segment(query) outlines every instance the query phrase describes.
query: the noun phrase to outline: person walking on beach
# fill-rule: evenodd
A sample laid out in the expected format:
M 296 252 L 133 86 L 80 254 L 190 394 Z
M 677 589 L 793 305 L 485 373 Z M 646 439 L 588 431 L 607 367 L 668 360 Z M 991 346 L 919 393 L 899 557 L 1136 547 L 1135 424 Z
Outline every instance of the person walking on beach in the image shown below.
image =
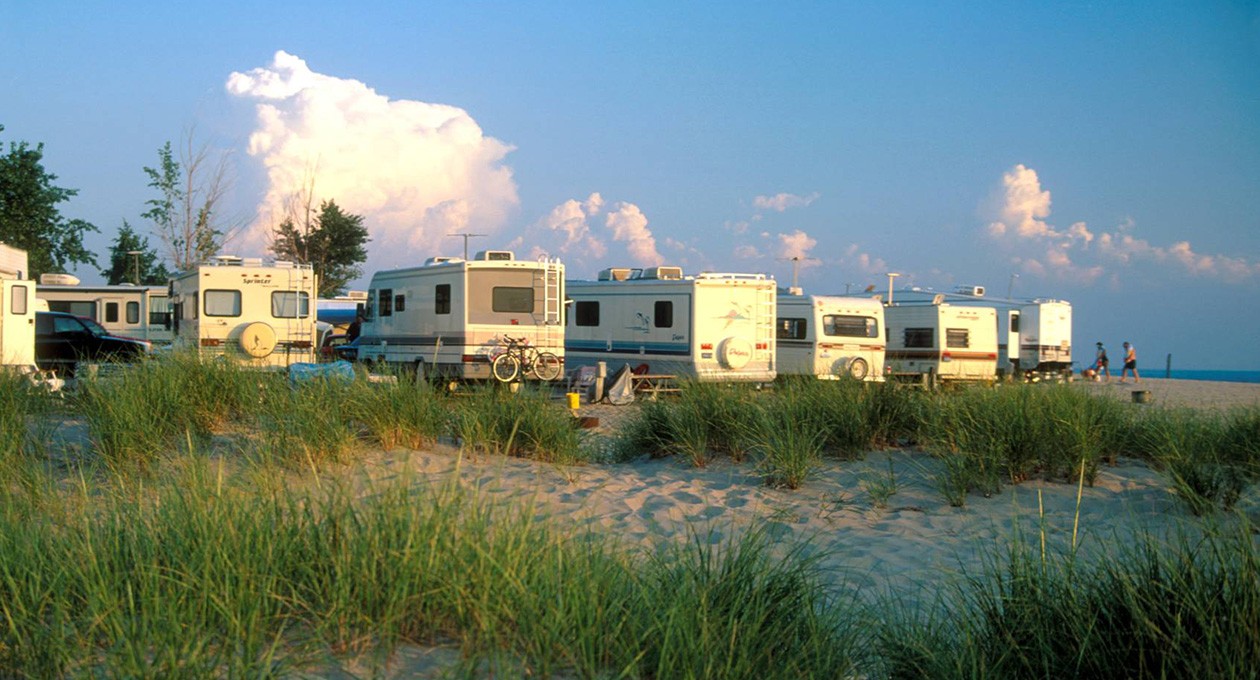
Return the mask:
M 1109 368 L 1109 361 L 1105 347 L 1103 343 L 1097 341 L 1096 360 L 1094 368 L 1096 380 L 1100 376 L 1105 376 L 1108 384 L 1110 380 Z
M 1119 383 L 1125 383 L 1125 377 L 1127 372 L 1132 371 L 1133 381 L 1138 384 L 1140 380 L 1136 366 L 1136 349 L 1126 340 L 1123 344 L 1125 351 L 1124 363 L 1121 376 Z

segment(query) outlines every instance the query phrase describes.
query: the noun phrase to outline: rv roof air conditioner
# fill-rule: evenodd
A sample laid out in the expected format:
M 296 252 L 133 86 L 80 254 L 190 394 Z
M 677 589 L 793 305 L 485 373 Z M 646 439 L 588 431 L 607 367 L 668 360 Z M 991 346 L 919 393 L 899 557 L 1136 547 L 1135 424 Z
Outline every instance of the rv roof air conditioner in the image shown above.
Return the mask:
M 608 268 L 599 272 L 598 276 L 598 280 L 603 281 L 625 281 L 629 279 L 632 272 L 632 268 Z
M 960 294 L 977 297 L 981 297 L 985 296 L 985 290 L 984 286 L 972 285 L 963 285 L 957 287 L 956 292 Z
M 211 258 L 211 264 L 219 266 L 241 266 L 243 261 L 241 257 L 230 255 L 218 255 Z
M 256 267 L 260 267 L 263 265 L 263 261 L 261 257 L 249 257 L 247 258 L 242 258 L 240 263 L 244 266 Z
M 683 272 L 681 267 L 671 266 L 659 266 L 657 267 L 650 267 L 643 270 L 639 278 L 645 279 L 668 280 L 681 280 L 683 277 Z
M 515 259 L 513 251 L 493 250 L 483 250 L 478 252 L 475 259 L 483 261 L 511 261 Z
M 72 275 L 64 273 L 45 273 L 40 275 L 39 283 L 42 285 L 62 285 L 75 286 L 80 284 L 80 279 Z
M 448 256 L 434 256 L 426 259 L 424 263 L 426 265 L 432 265 L 456 262 L 461 262 L 463 258 Z

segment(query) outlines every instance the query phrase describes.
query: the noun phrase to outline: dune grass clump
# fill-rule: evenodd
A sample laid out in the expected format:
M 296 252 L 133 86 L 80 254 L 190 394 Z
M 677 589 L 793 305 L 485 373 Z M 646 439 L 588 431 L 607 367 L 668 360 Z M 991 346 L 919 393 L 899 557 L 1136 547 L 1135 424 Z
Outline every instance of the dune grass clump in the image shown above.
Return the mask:
M 638 413 L 623 426 L 615 445 L 619 458 L 624 460 L 643 455 L 653 456 L 681 455 L 697 467 L 702 467 L 719 455 L 726 455 L 738 461 L 743 459 L 751 447 L 755 421 L 762 408 L 754 390 L 742 385 L 732 385 L 691 380 L 680 382 L 680 392 L 673 398 L 644 402 Z
M 1127 448 L 1133 454 L 1149 460 L 1168 478 L 1179 499 L 1195 514 L 1231 509 L 1246 489 L 1260 477 L 1260 439 L 1260 408 L 1236 410 L 1227 414 L 1205 413 L 1186 409 L 1153 411 L 1133 420 L 1126 437 Z
M 27 457 L 40 448 L 42 431 L 38 428 L 42 419 L 51 409 L 51 396 L 43 389 L 33 384 L 29 378 L 16 373 L 0 370 L 0 464 Z
M 923 440 L 943 464 L 938 486 L 952 505 L 964 505 L 967 493 L 978 492 L 992 496 L 1004 483 L 1017 484 L 1037 475 L 1043 479 L 1093 484 L 1102 461 L 1114 458 L 1122 450 L 1128 419 L 1121 404 L 1063 386 L 1039 385 L 1003 385 L 993 389 L 974 388 L 934 395 L 925 413 Z
M 446 431 L 449 406 L 431 383 L 421 381 L 413 384 L 402 381 L 375 384 L 360 380 L 355 382 L 343 411 L 363 426 L 370 438 L 387 450 L 400 445 L 418 449 L 437 440 Z
M 366 660 L 379 670 L 401 643 L 457 645 L 467 674 L 519 677 L 672 677 L 727 678 L 822 677 L 850 673 L 856 650 L 841 608 L 826 595 L 817 565 L 792 546 L 780 546 L 754 531 L 717 546 L 698 539 L 684 549 L 635 552 L 602 537 L 543 519 L 531 507 L 499 504 L 455 486 L 419 489 L 407 478 L 354 495 L 338 484 L 318 490 L 288 484 L 260 494 L 202 458 L 189 458 L 172 473 L 138 485 L 124 481 L 105 490 L 90 482 L 61 499 L 63 508 L 33 522 L 10 496 L 0 497 L 0 672 L 17 677 L 278 677 L 322 672 L 344 655 Z
M 491 386 L 471 391 L 468 395 L 449 400 L 449 429 L 464 450 L 524 457 L 546 462 L 571 463 L 583 461 L 587 458 L 572 416 L 564 407 L 551 401 L 550 394 L 542 389 L 524 388 L 514 392 Z
M 301 465 L 318 471 L 327 465 L 346 462 L 358 444 L 358 430 L 347 413 L 347 406 L 352 403 L 352 386 L 340 381 L 317 379 L 291 386 L 282 383 L 265 394 L 252 422 L 255 432 L 249 449 L 260 461 L 281 463 L 288 466 Z
M 1255 676 L 1255 660 L 1260 657 L 1260 553 L 1246 526 L 1163 543 L 1150 536 L 1129 547 L 1118 541 L 1108 554 L 1089 561 L 1074 555 L 1045 557 L 1017 541 L 1006 555 L 948 599 L 946 609 L 923 618 L 886 625 L 878 632 L 879 648 L 889 678 L 1054 677 L 1190 677 L 1239 678 Z

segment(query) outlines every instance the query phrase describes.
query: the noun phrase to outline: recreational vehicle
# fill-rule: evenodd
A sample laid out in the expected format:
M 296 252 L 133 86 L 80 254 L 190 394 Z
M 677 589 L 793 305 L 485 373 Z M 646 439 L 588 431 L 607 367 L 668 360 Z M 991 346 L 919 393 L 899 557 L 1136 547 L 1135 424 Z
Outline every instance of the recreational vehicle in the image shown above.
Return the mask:
M 36 302 L 34 282 L 25 278 L 28 272 L 27 255 L 24 251 L 0 243 L 0 366 L 21 370 L 33 370 L 36 364 L 35 355 L 35 322 Z
M 823 379 L 849 378 L 867 381 L 882 381 L 885 363 L 884 308 L 880 301 L 873 298 L 780 294 L 777 301 L 777 368 L 779 374 L 811 375 Z
M 909 302 L 895 304 L 885 308 L 887 347 L 886 352 L 887 370 L 890 376 L 902 379 L 912 378 L 933 386 L 940 382 L 965 381 L 993 381 L 996 377 L 997 353 L 997 334 L 996 311 L 989 307 L 952 305 L 944 302 L 918 304 Z
M 169 326 L 170 303 L 166 286 L 106 285 L 80 285 L 79 278 L 66 274 L 43 274 L 36 289 L 37 296 L 48 303 L 50 311 L 66 313 L 95 320 L 113 336 L 130 337 L 157 343 L 169 343 L 173 336 Z
M 317 278 L 311 266 L 279 261 L 266 263 L 260 258 L 218 256 L 188 272 L 173 277 L 170 286 L 172 327 L 175 348 L 196 348 L 204 355 L 228 357 L 247 366 L 278 369 L 296 363 L 314 362 L 317 337 L 314 305 L 317 289 Z
M 953 291 L 942 293 L 916 288 L 896 292 L 897 299 L 909 301 L 944 300 L 954 305 L 990 307 L 996 309 L 998 328 L 998 377 L 1009 374 L 1030 379 L 1034 377 L 1071 377 L 1072 309 L 1069 301 L 1039 298 L 1031 299 L 997 298 L 986 297 L 983 286 L 961 286 Z
M 567 310 L 565 342 L 568 359 L 572 366 L 591 365 L 601 361 L 630 365 L 645 373 L 696 378 L 703 381 L 769 382 L 776 377 L 776 289 L 774 280 L 760 274 L 712 273 L 684 276 L 681 268 L 664 266 L 645 269 L 612 268 L 601 271 L 596 281 L 568 281 L 568 290 L 572 303 Z
M 357 354 L 359 360 L 416 372 L 420 379 L 439 377 L 462 380 L 515 379 L 504 375 L 492 376 L 492 361 L 516 344 L 546 359 L 532 362 L 522 377 L 552 381 L 561 375 L 564 356 L 564 331 L 561 318 L 564 295 L 564 265 L 557 259 L 517 260 L 511 251 L 487 251 L 478 252 L 473 260 L 435 256 L 419 266 L 377 272 L 372 277 L 364 309 Z

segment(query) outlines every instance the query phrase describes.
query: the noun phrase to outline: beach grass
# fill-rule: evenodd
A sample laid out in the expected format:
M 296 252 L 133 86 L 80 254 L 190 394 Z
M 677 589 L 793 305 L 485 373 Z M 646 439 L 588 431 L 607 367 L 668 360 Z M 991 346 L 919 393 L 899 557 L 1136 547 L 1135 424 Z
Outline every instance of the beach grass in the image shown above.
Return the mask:
M 1220 524 L 1205 531 L 1165 538 L 1146 535 L 1133 542 L 1115 542 L 1101 555 L 1087 560 L 1073 552 L 1044 554 L 1016 536 L 990 556 L 987 569 L 956 586 L 937 609 L 904 612 L 878 629 L 876 647 L 886 678 L 1065 677 L 1115 677 L 1160 678 L 1183 677 L 1254 678 L 1256 658 L 1260 658 L 1260 553 L 1247 522 Z

